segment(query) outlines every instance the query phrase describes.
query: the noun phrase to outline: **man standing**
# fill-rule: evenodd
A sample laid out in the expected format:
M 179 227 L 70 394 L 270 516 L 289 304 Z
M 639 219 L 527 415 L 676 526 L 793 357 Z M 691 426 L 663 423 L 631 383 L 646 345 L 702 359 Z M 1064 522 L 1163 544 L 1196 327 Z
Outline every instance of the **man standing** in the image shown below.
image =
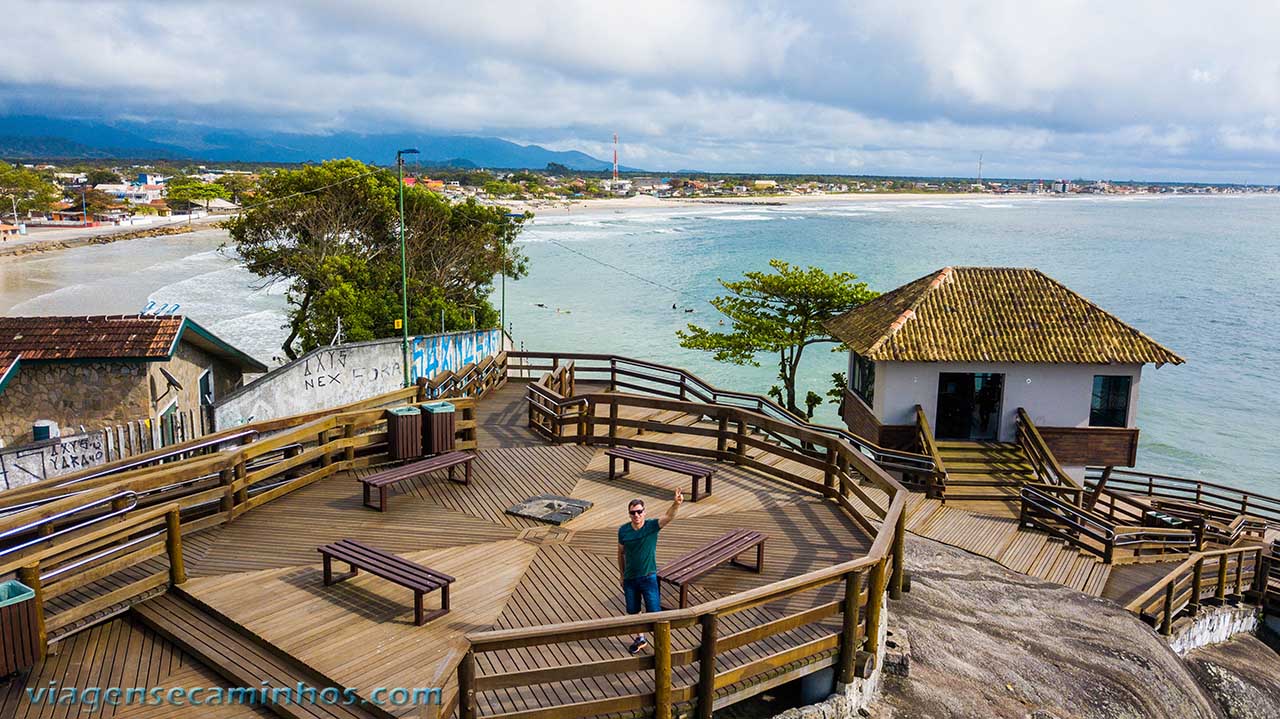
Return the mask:
M 683 491 L 677 488 L 673 502 L 662 519 L 646 519 L 646 510 L 644 500 L 637 498 L 628 503 L 629 523 L 618 527 L 618 562 L 628 614 L 640 613 L 642 603 L 645 612 L 661 612 L 656 558 L 657 534 L 674 519 L 683 500 Z M 636 636 L 629 649 L 631 654 L 637 654 L 648 644 L 643 634 Z

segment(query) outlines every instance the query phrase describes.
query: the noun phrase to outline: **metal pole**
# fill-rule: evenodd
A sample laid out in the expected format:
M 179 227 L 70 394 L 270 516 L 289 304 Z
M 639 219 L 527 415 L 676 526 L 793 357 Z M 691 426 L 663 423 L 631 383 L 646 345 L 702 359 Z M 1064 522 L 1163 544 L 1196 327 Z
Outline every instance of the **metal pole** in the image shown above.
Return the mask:
M 410 383 L 408 342 L 407 307 L 407 269 L 404 214 L 403 171 L 403 157 L 401 152 L 397 152 L 400 234 L 400 241 L 402 272 L 402 355 L 404 381 L 404 387 L 408 387 Z

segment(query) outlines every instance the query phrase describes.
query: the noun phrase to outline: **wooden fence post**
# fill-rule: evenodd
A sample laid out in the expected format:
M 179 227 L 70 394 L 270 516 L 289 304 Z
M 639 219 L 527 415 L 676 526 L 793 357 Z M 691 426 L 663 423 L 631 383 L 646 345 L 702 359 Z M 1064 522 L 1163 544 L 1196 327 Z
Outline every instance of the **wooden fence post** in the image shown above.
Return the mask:
M 697 719 L 711 719 L 714 700 L 714 686 L 716 671 L 716 662 L 717 618 L 716 614 L 712 613 L 701 616 L 701 643 L 699 649 L 699 678 L 697 688 Z
M 858 637 L 860 613 L 860 596 L 862 571 L 855 571 L 845 574 L 842 631 L 840 641 L 839 670 L 838 679 L 841 684 L 850 684 L 855 678 L 855 660 L 861 644 Z
M 344 463 L 349 470 L 355 459 L 355 447 L 351 444 L 347 444 L 344 448 Z M 356 434 L 354 421 L 349 421 L 344 425 L 343 436 L 344 439 L 350 441 L 354 440 Z
M 743 419 L 737 418 L 735 456 L 735 463 L 741 464 L 745 456 L 746 446 L 745 442 L 746 432 L 746 425 Z
M 173 509 L 166 513 L 166 548 L 169 556 L 170 572 L 170 583 L 175 586 L 185 583 L 186 579 L 184 560 L 182 552 L 182 545 L 179 510 Z
M 727 416 L 721 411 L 718 421 L 717 442 L 717 461 L 724 461 L 728 459 L 727 454 Z
M 1219 604 L 1225 603 L 1226 595 L 1227 562 L 1225 555 L 1218 555 L 1217 559 L 1218 561 L 1217 585 L 1216 587 L 1215 598 Z
M 610 400 L 609 421 L 609 438 L 608 445 L 611 447 L 617 447 L 618 419 L 618 407 L 616 399 Z
M 1175 588 L 1175 580 L 1170 579 L 1166 584 L 1164 600 L 1163 613 L 1160 629 L 1161 634 L 1167 636 L 1171 634 L 1172 619 Z
M 223 496 L 220 503 L 220 512 L 224 512 L 228 515 L 227 520 L 229 520 L 234 504 L 234 491 L 232 487 L 234 479 L 234 471 L 231 467 L 219 471 L 219 482 L 223 489 Z
M 320 458 L 321 467 L 328 467 L 332 462 L 331 454 L 327 451 L 323 451 L 325 443 L 327 444 L 328 431 L 326 430 L 318 433 L 317 438 L 318 447 L 322 449 L 323 453 Z
M 1197 614 L 1200 608 L 1200 590 L 1203 578 L 1203 557 L 1199 557 L 1195 562 L 1193 566 L 1191 599 L 1188 608 L 1189 612 L 1193 615 Z
M 587 400 L 585 423 L 585 445 L 590 446 L 594 445 L 596 403 L 592 398 Z
M 654 627 L 655 675 L 655 719 L 671 719 L 671 698 L 672 678 L 670 622 L 656 622 Z
M 1242 597 L 1242 578 L 1244 562 L 1243 561 L 1244 556 L 1242 552 L 1234 554 L 1236 561 L 1236 567 L 1233 594 L 1238 602 Z
M 234 468 L 234 478 L 236 483 L 241 485 L 234 493 L 234 498 L 237 503 L 242 503 L 248 500 L 247 487 L 241 484 L 246 480 L 246 464 L 242 457 L 236 464 Z
M 906 514 L 905 509 L 899 512 L 894 531 L 894 538 L 892 548 L 893 566 L 890 584 L 890 597 L 895 600 L 901 599 L 904 590 L 905 578 L 904 554 L 905 536 L 905 518 Z
M 887 557 L 874 564 L 871 573 L 866 620 L 866 651 L 874 657 L 878 654 L 880 646 L 879 628 L 886 586 L 886 564 L 888 559 Z
M 475 719 L 476 713 L 474 684 L 475 680 L 475 661 L 473 651 L 469 649 L 464 655 L 458 666 L 458 712 L 460 719 Z
M 616 359 L 610 358 L 610 377 L 608 391 L 612 393 L 617 391 L 617 374 Z
M 19 568 L 16 573 L 17 580 L 34 591 L 34 595 L 32 608 L 36 621 L 36 630 L 37 636 L 36 641 L 39 659 L 43 659 L 47 652 L 47 634 L 44 610 L 44 595 L 41 583 L 39 561 L 29 566 Z

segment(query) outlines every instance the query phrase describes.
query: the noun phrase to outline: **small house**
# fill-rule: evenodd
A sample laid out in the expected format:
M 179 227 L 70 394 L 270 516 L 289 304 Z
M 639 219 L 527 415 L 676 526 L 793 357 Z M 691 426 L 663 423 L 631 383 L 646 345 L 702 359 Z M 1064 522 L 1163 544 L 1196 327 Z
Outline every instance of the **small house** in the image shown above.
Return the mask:
M 245 373 L 263 373 L 267 367 L 184 316 L 123 315 L 99 316 L 0 317 L 0 439 L 6 447 L 31 441 L 34 422 L 51 419 L 61 427 L 83 427 L 92 430 L 141 419 L 158 420 L 194 409 L 196 418 L 206 417 L 214 399 L 242 385 Z
M 1080 474 L 1084 465 L 1132 466 L 1137 458 L 1137 401 L 1144 366 L 1184 363 L 1181 357 L 1039 270 L 989 267 L 947 267 L 908 283 L 825 323 L 827 330 L 850 349 L 842 417 L 852 432 L 887 447 L 909 448 L 916 444 L 920 413 L 937 441 L 1015 443 L 1021 408 L 1069 473 Z

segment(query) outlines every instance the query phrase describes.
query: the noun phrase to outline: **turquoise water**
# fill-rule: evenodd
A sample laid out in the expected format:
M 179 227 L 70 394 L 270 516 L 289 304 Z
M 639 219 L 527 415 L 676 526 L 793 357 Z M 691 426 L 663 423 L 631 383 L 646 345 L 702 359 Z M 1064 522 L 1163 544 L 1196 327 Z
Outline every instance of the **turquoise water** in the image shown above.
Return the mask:
M 506 312 L 515 337 L 530 349 L 619 353 L 683 366 L 720 386 L 762 392 L 775 382 L 776 368 L 766 357 L 759 368 L 718 364 L 709 355 L 679 348 L 674 332 L 688 321 L 715 324 L 719 316 L 707 301 L 721 291 L 716 278 L 736 278 L 745 270 L 766 269 L 770 258 L 852 272 L 881 292 L 948 265 L 1036 266 L 1186 358 L 1186 365 L 1145 368 L 1139 401 L 1139 468 L 1224 482 L 1280 496 L 1280 478 L 1274 470 L 1280 426 L 1273 408 L 1280 399 L 1273 373 L 1280 369 L 1280 332 L 1274 323 L 1280 308 L 1280 196 L 1191 197 L 951 199 L 874 201 L 781 207 L 709 206 L 543 214 L 522 235 L 531 270 L 527 279 L 506 284 Z M 803 380 L 825 394 L 831 373 L 845 369 L 845 357 L 818 346 L 806 353 Z M 622 268 L 661 287 L 584 258 L 575 251 Z M 835 423 L 834 406 L 827 405 L 818 417 Z

